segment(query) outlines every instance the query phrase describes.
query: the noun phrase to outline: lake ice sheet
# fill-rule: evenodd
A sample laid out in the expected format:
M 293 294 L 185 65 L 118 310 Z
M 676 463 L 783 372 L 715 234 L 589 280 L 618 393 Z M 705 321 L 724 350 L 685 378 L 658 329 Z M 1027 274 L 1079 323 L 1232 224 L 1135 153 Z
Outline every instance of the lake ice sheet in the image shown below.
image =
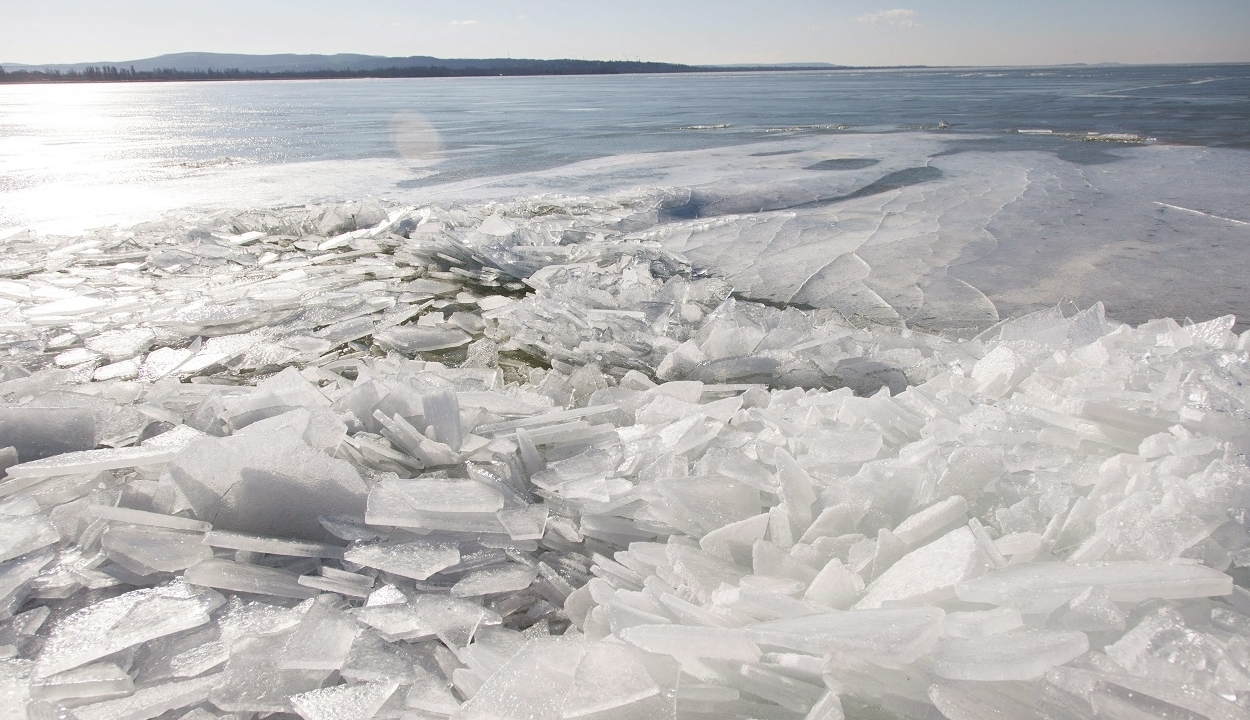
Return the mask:
M 6 712 L 35 717 L 208 720 L 290 712 L 303 718 L 740 718 L 1243 717 L 1250 711 L 1250 469 L 1247 465 L 1250 334 L 1235 333 L 1247 239 L 1245 152 L 1103 141 L 899 133 L 822 135 L 723 149 L 609 158 L 537 173 L 425 189 L 382 201 L 175 215 L 166 220 L 66 237 L 18 231 L 2 241 L 0 400 L 0 692 Z

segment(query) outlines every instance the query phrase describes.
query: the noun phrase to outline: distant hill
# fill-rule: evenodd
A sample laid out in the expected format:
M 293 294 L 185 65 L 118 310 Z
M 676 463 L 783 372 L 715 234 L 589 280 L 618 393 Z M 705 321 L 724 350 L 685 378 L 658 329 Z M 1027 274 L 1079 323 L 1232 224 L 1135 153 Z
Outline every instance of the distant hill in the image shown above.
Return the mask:
M 315 54 L 287 54 L 261 55 L 188 52 L 135 60 L 64 64 L 29 65 L 16 63 L 0 63 L 7 72 L 54 73 L 86 73 L 89 69 L 109 67 L 137 73 L 154 73 L 173 70 L 182 73 L 226 73 L 234 71 L 248 75 L 259 73 L 282 74 L 302 74 L 335 73 L 356 75 L 384 71 L 424 68 L 449 71 L 441 74 L 487 74 L 504 70 L 508 74 L 566 74 L 572 72 L 694 72 L 713 70 L 770 69 L 784 70 L 803 69 L 826 69 L 838 67 L 824 63 L 800 64 L 699 66 L 639 61 L 547 60 L 499 58 L 467 59 L 449 59 L 426 56 L 392 57 L 352 54 L 319 55 Z

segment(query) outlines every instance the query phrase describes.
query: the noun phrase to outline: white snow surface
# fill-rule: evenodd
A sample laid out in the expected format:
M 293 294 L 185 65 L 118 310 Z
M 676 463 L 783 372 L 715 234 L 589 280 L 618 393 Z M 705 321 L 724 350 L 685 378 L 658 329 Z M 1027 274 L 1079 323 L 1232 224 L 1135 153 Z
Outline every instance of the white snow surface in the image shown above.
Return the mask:
M 758 206 L 759 189 L 636 190 L 406 207 L 375 201 L 181 218 L 67 238 L 24 232 L 7 237 L 1 262 L 0 509 L 0 706 L 34 718 L 350 718 L 924 718 L 1245 717 L 1250 711 L 1250 335 L 1196 300 L 1201 321 L 1117 322 L 1099 302 L 1057 302 L 1056 281 L 1079 300 L 1096 289 L 1087 228 L 1032 236 L 1070 250 L 1038 261 L 1071 264 L 1061 272 L 989 260 L 1029 215 L 1020 203 L 1045 209 L 1057 225 L 1116 199 L 1082 194 L 1074 165 L 1047 156 L 993 167 L 972 151 L 942 157 L 939 176 L 904 157 L 827 164 L 830 188 L 768 180 L 779 207 Z M 1156 222 L 1215 241 L 1242 237 L 1239 224 L 1167 209 Z M 871 136 L 825 160 L 872 156 Z M 826 145 L 774 157 L 811 165 Z

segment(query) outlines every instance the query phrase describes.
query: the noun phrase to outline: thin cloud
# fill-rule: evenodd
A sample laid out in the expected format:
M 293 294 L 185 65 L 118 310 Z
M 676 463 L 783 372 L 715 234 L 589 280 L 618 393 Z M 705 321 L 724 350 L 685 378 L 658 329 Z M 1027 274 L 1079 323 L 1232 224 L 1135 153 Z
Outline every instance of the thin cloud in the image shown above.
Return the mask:
M 450 25 L 457 26 L 465 26 L 476 25 L 479 21 L 471 19 L 469 20 L 454 20 L 450 22 Z
M 916 26 L 916 10 L 896 8 L 861 14 L 856 20 L 861 23 L 875 25 L 886 25 L 909 28 Z

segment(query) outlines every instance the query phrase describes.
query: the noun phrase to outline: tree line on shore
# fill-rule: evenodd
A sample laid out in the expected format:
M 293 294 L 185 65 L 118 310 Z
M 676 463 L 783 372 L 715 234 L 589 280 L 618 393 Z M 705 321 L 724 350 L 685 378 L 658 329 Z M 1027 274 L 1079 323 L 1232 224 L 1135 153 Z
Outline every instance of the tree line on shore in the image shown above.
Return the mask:
M 420 65 L 374 69 L 261 70 L 228 69 L 222 70 L 181 70 L 174 68 L 159 68 L 148 70 L 136 70 L 134 66 L 120 67 L 110 65 L 92 66 L 81 69 L 24 69 L 6 70 L 0 66 L 0 83 L 174 81 L 380 78 L 447 77 L 547 75 L 578 75 L 705 72 L 728 69 L 654 62 L 631 61 L 555 60 L 519 60 L 514 63 L 491 62 L 491 67 Z

